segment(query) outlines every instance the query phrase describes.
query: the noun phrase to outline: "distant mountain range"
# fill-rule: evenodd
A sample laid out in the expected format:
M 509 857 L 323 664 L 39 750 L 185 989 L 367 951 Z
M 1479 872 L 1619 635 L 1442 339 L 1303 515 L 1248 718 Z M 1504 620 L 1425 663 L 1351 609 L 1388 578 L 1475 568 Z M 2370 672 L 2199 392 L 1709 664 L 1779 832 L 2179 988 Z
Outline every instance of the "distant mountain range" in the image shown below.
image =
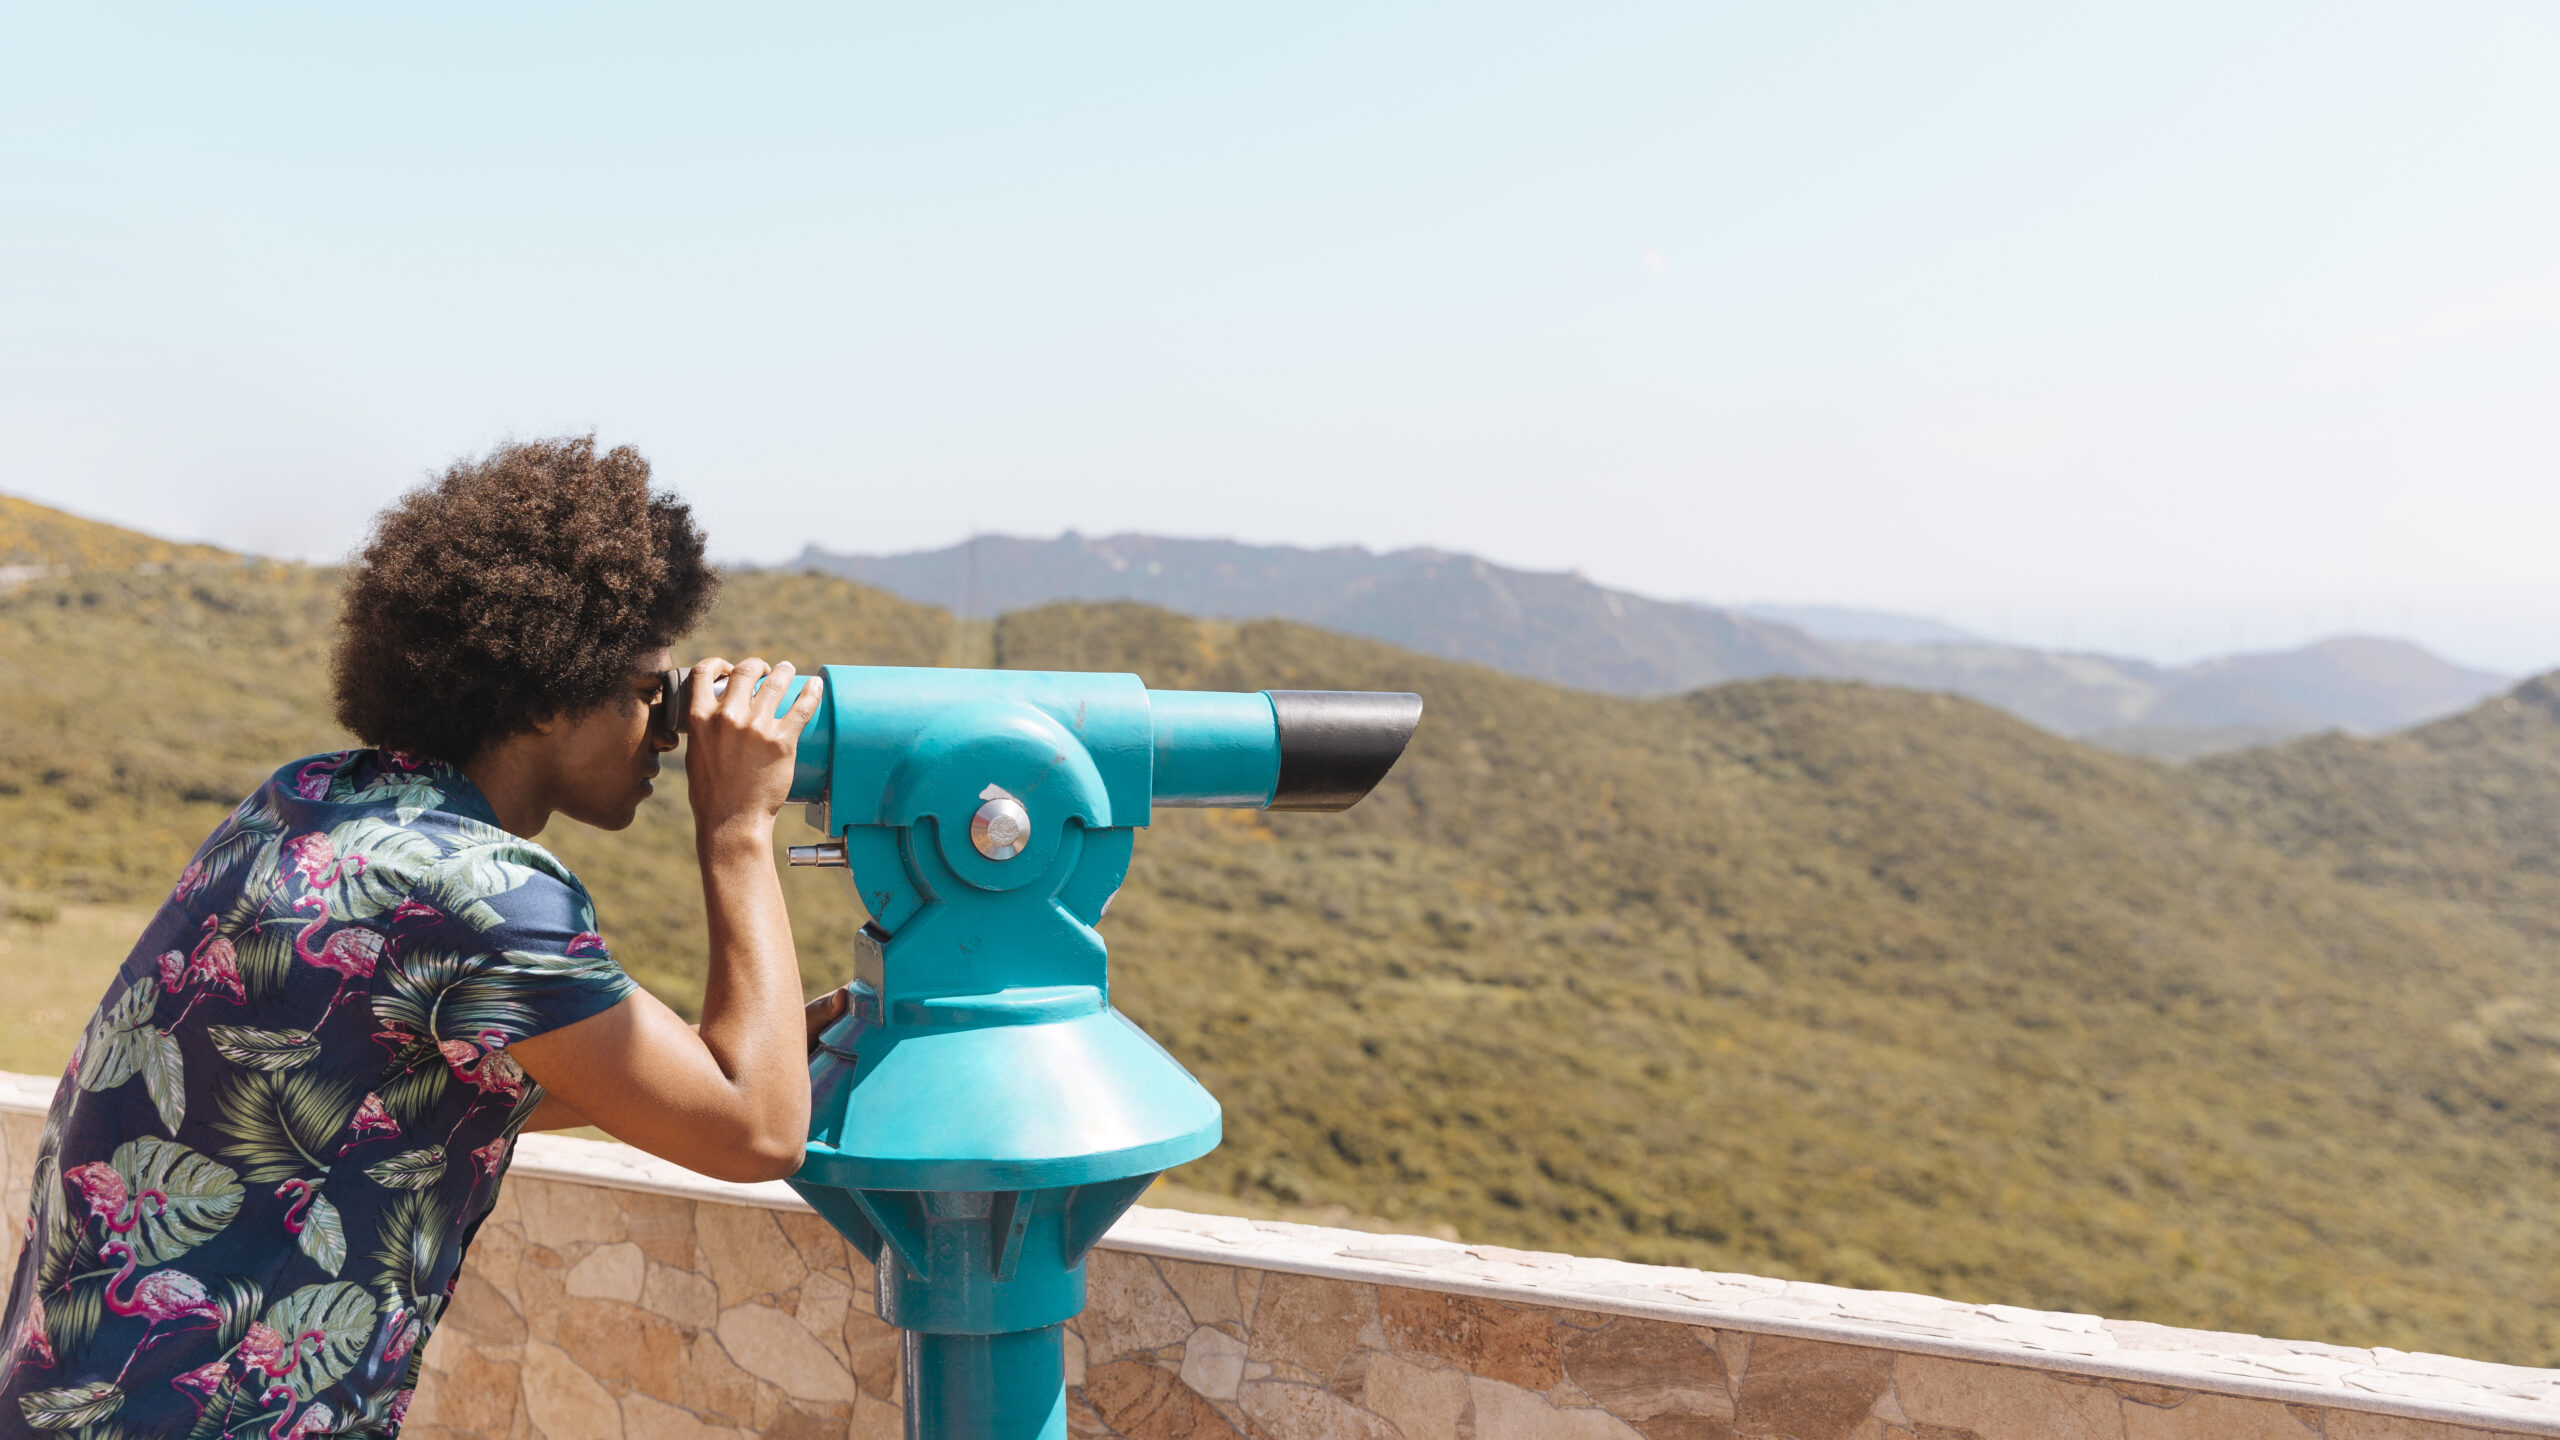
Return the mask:
M 988 535 L 945 549 L 876 557 L 808 547 L 789 568 L 838 575 L 978 619 L 1062 600 L 1136 600 L 1208 618 L 1286 618 L 1578 689 L 1629 695 L 1674 694 L 1721 682 L 1781 675 L 1835 678 L 1970 696 L 2055 732 L 2138 753 L 2182 759 L 2329 729 L 2379 734 L 2450 714 L 2513 685 L 2513 677 L 2463 668 L 2405 640 L 2341 636 L 2289 651 L 2228 656 L 2173 668 L 2122 657 L 2008 646 L 1920 617 L 1819 606 L 1720 607 L 1612 591 L 1575 574 L 1523 571 L 1440 550 L 1314 549 L 1136 535 L 1090 538 L 1071 533 L 1047 541 Z

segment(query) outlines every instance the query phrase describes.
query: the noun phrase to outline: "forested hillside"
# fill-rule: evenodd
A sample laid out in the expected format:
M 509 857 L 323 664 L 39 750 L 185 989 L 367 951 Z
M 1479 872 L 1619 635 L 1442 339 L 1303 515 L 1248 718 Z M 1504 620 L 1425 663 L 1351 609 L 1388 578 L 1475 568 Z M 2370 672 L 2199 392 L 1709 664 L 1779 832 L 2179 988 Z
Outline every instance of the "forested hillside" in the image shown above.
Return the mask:
M 1108 919 L 1120 1000 L 1226 1101 L 1228 1142 L 1184 1176 L 1193 1186 L 1456 1227 L 1467 1238 L 2524 1362 L 2560 1362 L 2560 1065 L 2553 1064 L 2554 796 L 2560 721 L 2547 684 L 2395 740 L 2314 742 L 2184 770 L 2089 750 L 1961 700 L 1815 680 L 1755 681 L 1657 701 L 1580 694 L 1286 623 L 1210 624 L 1136 606 L 1056 607 L 1005 617 L 993 637 L 1003 666 L 1134 668 L 1158 686 L 1412 688 L 1430 703 L 1412 752 L 1374 798 L 1342 817 L 1171 812 L 1142 840 L 1132 882 Z M 15 895 L 129 903 L 157 895 L 223 809 L 283 758 L 342 742 L 326 719 L 327 574 L 297 567 L 231 565 L 39 578 L 1 596 L 0 881 Z M 628 833 L 544 836 L 594 887 L 614 951 L 670 1001 L 689 1008 L 699 982 L 699 916 L 680 783 Z M 740 575 L 687 655 L 753 649 L 802 661 L 932 663 L 952 650 L 950 617 L 833 579 Z M 798 871 L 787 880 L 813 985 L 836 977 L 858 914 L 835 876 Z

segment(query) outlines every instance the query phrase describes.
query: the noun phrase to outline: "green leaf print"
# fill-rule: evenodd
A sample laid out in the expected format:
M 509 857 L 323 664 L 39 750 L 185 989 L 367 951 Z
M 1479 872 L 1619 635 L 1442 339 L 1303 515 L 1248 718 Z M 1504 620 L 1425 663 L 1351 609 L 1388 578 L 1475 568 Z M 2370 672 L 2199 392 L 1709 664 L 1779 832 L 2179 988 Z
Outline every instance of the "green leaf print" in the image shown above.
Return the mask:
M 293 940 L 296 931 L 308 922 L 309 917 L 285 914 L 251 922 L 256 928 L 244 933 L 236 943 L 236 962 L 248 993 L 261 1004 L 277 1000 L 291 975 L 295 959 Z
M 76 1263 L 97 1259 L 65 1196 L 57 1156 L 49 1151 L 41 1157 L 32 1175 L 30 1219 L 35 1227 L 29 1251 L 37 1257 L 38 1291 L 48 1294 L 61 1285 Z
M 414 949 L 386 967 L 388 986 L 372 998 L 376 1018 L 433 1043 L 457 1038 L 477 1042 L 490 1031 L 516 1038 L 540 1027 L 537 1012 L 514 997 L 521 984 L 520 975 L 477 958 L 431 949 Z
M 296 1069 L 321 1054 L 321 1042 L 311 1032 L 302 1030 L 268 1030 L 229 1026 L 208 1027 L 207 1036 L 217 1053 L 230 1062 L 253 1070 L 273 1072 Z
M 248 1409 L 240 1378 L 235 1374 L 226 1376 L 217 1390 L 207 1400 L 203 1410 L 188 1433 L 187 1440 L 220 1440 L 225 1431 L 235 1428 L 234 1415 Z
M 371 1336 L 379 1307 L 371 1295 L 352 1282 L 335 1281 L 296 1289 L 271 1306 L 262 1321 L 283 1335 L 296 1337 L 316 1333 L 320 1338 L 316 1346 L 299 1351 L 299 1361 L 283 1378 L 303 1403 L 342 1378 L 361 1356 Z
M 38 1429 L 53 1430 L 71 1429 L 107 1419 L 119 1409 L 125 1400 L 125 1392 L 111 1382 L 97 1381 L 77 1386 L 36 1392 L 20 1398 L 20 1408 L 28 1424 Z
M 425 887 L 438 905 L 483 930 L 496 928 L 503 919 L 487 901 L 488 897 L 513 891 L 541 874 L 566 879 L 567 872 L 546 850 L 507 833 L 479 825 L 477 833 L 435 865 L 425 876 Z
M 274 831 L 264 834 L 232 909 L 226 916 L 221 929 L 224 934 L 235 934 L 244 929 L 260 907 L 277 897 L 278 883 L 282 868 L 283 833 L 281 827 Z
M 432 1046 L 423 1046 L 423 1055 L 402 1057 L 409 1069 L 382 1085 L 380 1092 L 387 1110 L 405 1124 L 416 1125 L 432 1112 L 441 1099 L 450 1080 L 448 1069 Z
M 379 1266 L 374 1284 L 388 1304 L 431 1318 L 442 1299 L 431 1284 L 447 1238 L 453 1233 L 451 1207 L 432 1191 L 416 1190 L 398 1195 L 384 1212 L 377 1231 L 378 1247 L 367 1257 Z
M 214 1297 L 221 1318 L 215 1333 L 218 1348 L 227 1351 L 237 1345 L 264 1305 L 263 1289 L 254 1281 L 243 1277 L 225 1276 L 214 1285 Z
M 122 1238 L 132 1245 L 137 1263 L 147 1266 L 162 1264 L 179 1257 L 227 1227 L 240 1211 L 245 1192 L 234 1171 L 184 1146 L 149 1136 L 120 1145 L 109 1159 L 131 1193 L 156 1192 L 166 1197 L 165 1203 L 139 1202 L 135 1227 Z
M 262 795 L 254 795 L 235 810 L 223 829 L 212 838 L 197 862 L 202 868 L 197 880 L 198 888 L 205 888 L 220 880 L 242 861 L 254 854 L 262 843 L 271 841 L 283 832 L 282 818 L 263 801 Z
M 182 1052 L 174 1033 L 147 1028 L 139 1032 L 143 1057 L 142 1072 L 146 1089 L 165 1127 L 174 1137 L 183 1121 L 187 1097 Z
M 442 1145 L 400 1153 L 366 1168 L 364 1175 L 387 1188 L 409 1190 L 423 1189 L 435 1184 L 445 1172 L 446 1158 Z
M 304 1071 L 280 1074 L 251 1070 L 226 1075 L 215 1090 L 213 1128 L 234 1138 L 219 1148 L 219 1153 L 241 1165 L 247 1181 L 258 1184 L 326 1174 L 331 1167 L 319 1157 L 350 1121 L 365 1092 L 363 1077 L 335 1082 Z
M 332 918 L 341 922 L 363 921 L 390 910 L 411 897 L 424 877 L 444 858 L 435 838 L 378 815 L 369 815 L 342 823 L 327 834 L 337 859 L 335 879 L 320 890 L 330 898 Z
M 121 1085 L 144 1067 L 149 1042 L 141 1037 L 152 1032 L 148 1028 L 161 994 L 157 979 L 147 976 L 135 981 L 106 1012 L 94 1018 L 83 1040 L 77 1079 L 78 1088 L 95 1093 Z
M 413 823 L 420 814 L 443 805 L 444 795 L 427 773 L 389 774 L 373 783 L 334 797 L 332 804 L 377 804 L 396 800 L 395 813 L 399 823 L 405 826 Z
M 347 1248 L 343 1225 L 337 1209 L 325 1198 L 315 1196 L 305 1218 L 304 1229 L 295 1237 L 301 1249 L 329 1275 L 336 1276 L 344 1264 Z
M 384 987 L 370 998 L 372 1011 L 384 1030 L 413 1038 L 391 1063 L 402 1072 L 379 1087 L 385 1106 L 405 1124 L 416 1124 L 443 1099 L 450 1072 L 436 1046 L 451 1039 L 478 1043 L 491 1032 L 516 1038 L 539 1026 L 535 1011 L 514 998 L 522 983 L 520 976 L 488 961 L 447 951 L 416 948 L 385 964 L 379 976 Z

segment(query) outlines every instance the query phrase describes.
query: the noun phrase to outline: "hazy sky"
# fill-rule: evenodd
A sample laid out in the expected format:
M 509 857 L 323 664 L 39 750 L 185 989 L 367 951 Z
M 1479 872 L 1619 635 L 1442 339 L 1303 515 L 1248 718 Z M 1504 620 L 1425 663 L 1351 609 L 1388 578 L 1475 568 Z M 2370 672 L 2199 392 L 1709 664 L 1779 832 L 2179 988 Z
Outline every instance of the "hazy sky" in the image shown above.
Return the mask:
M 2180 656 L 2351 629 L 2413 635 L 2461 659 L 2521 671 L 2560 663 L 2560 4 L 1101 6 L 41 6 L 0 0 L 0 489 L 166 533 L 321 559 L 346 553 L 372 510 L 426 473 L 501 438 L 588 430 L 642 447 L 734 558 L 943 545 L 973 531 L 1141 530 L 1305 543 L 1435 544 L 1668 596 L 1834 602 L 1922 611 L 2027 641 Z

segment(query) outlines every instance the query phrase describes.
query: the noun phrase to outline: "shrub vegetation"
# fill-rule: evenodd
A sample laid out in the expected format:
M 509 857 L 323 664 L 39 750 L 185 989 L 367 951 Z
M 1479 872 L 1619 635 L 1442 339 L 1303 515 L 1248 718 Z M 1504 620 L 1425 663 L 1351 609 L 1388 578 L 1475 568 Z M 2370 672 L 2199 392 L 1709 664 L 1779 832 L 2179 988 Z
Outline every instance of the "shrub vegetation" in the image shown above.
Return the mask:
M 992 636 L 1001 666 L 1133 669 L 1157 686 L 1416 689 L 1430 705 L 1413 750 L 1375 797 L 1342 817 L 1173 811 L 1160 817 L 1109 920 L 1118 999 L 1225 1101 L 1228 1139 L 1184 1183 L 1252 1200 L 1331 1205 L 1479 1240 L 2543 1365 L 2560 1361 L 2560 991 L 2560 690 L 2541 680 L 2469 714 L 2387 740 L 2320 739 L 2179 768 L 2090 750 L 1960 699 L 1829 682 L 1766 680 L 1650 702 L 1574 693 L 1286 623 L 1221 624 L 1120 604 L 1007 615 Z M 1 596 L 0 865 L 11 903 L 137 904 L 156 898 L 224 809 L 285 758 L 345 743 L 328 720 L 329 571 L 227 563 L 38 577 Z M 956 651 L 951 617 L 830 578 L 744 572 L 680 653 L 926 665 Z M 624 834 L 561 828 L 543 837 L 592 885 L 615 953 L 679 1009 L 699 996 L 701 910 L 680 783 Z M 800 871 L 787 881 L 812 988 L 839 980 L 860 913 L 838 877 Z

